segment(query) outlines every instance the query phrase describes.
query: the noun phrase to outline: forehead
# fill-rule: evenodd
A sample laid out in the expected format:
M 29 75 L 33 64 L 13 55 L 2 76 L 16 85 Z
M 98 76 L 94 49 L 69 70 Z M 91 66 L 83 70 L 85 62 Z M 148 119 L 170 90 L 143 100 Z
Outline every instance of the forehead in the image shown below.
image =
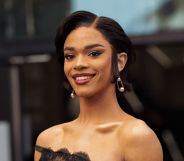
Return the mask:
M 71 32 L 67 37 L 64 44 L 64 49 L 67 46 L 82 46 L 80 47 L 85 46 L 91 44 L 101 44 L 106 47 L 110 46 L 109 42 L 108 42 L 102 34 L 98 30 L 93 27 L 80 27 L 76 29 Z

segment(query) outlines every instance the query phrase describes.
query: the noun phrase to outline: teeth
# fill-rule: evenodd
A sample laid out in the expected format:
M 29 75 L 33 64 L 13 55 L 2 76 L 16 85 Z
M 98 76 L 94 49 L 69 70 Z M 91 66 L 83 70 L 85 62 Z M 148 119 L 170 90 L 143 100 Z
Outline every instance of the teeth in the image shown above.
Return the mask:
M 86 80 L 91 78 L 91 76 L 82 76 L 80 77 L 76 77 L 76 80 Z

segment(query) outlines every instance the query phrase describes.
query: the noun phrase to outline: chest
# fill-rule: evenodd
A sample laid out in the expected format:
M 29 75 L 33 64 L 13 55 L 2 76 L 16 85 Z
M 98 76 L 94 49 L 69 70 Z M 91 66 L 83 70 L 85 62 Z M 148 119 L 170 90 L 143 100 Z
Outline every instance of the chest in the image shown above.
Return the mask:
M 86 152 L 91 160 L 92 161 L 122 161 L 122 155 L 121 157 L 122 151 L 121 146 L 119 141 L 117 135 L 113 133 L 87 133 L 85 134 L 67 135 L 63 136 L 62 143 L 62 147 L 64 147 L 68 148 L 71 153 L 80 152 L 78 151 Z
M 57 150 L 62 148 L 66 148 L 68 149 L 70 154 L 74 154 L 77 152 L 84 152 L 88 154 L 91 161 L 123 161 L 122 159 L 123 147 L 121 142 L 120 144 L 120 135 L 118 131 L 119 127 L 119 125 L 113 124 L 114 125 L 109 125 L 94 127 L 96 128 L 81 128 L 76 126 L 72 126 L 72 128 L 68 128 L 68 127 L 64 129 L 62 135 L 58 135 L 52 138 L 50 146 L 53 150 Z

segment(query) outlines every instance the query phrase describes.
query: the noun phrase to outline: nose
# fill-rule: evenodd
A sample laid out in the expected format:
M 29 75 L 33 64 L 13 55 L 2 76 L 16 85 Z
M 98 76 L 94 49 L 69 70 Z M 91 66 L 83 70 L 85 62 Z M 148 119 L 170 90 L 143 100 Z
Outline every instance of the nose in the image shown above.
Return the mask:
M 81 55 L 77 55 L 79 56 L 76 58 L 75 66 L 74 64 L 74 69 L 79 70 L 84 69 L 88 67 L 87 60 L 86 62 L 85 56 Z

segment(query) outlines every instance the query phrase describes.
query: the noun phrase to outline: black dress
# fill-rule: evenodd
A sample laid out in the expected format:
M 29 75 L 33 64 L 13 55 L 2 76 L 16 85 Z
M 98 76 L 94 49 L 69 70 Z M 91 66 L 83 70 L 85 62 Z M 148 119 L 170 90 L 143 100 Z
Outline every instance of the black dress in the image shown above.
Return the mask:
M 35 150 L 41 153 L 41 157 L 39 161 L 90 161 L 89 157 L 86 153 L 82 152 L 76 152 L 72 154 L 65 148 L 63 148 L 57 151 L 53 151 L 53 150 L 49 148 L 45 148 L 37 145 L 35 146 Z

